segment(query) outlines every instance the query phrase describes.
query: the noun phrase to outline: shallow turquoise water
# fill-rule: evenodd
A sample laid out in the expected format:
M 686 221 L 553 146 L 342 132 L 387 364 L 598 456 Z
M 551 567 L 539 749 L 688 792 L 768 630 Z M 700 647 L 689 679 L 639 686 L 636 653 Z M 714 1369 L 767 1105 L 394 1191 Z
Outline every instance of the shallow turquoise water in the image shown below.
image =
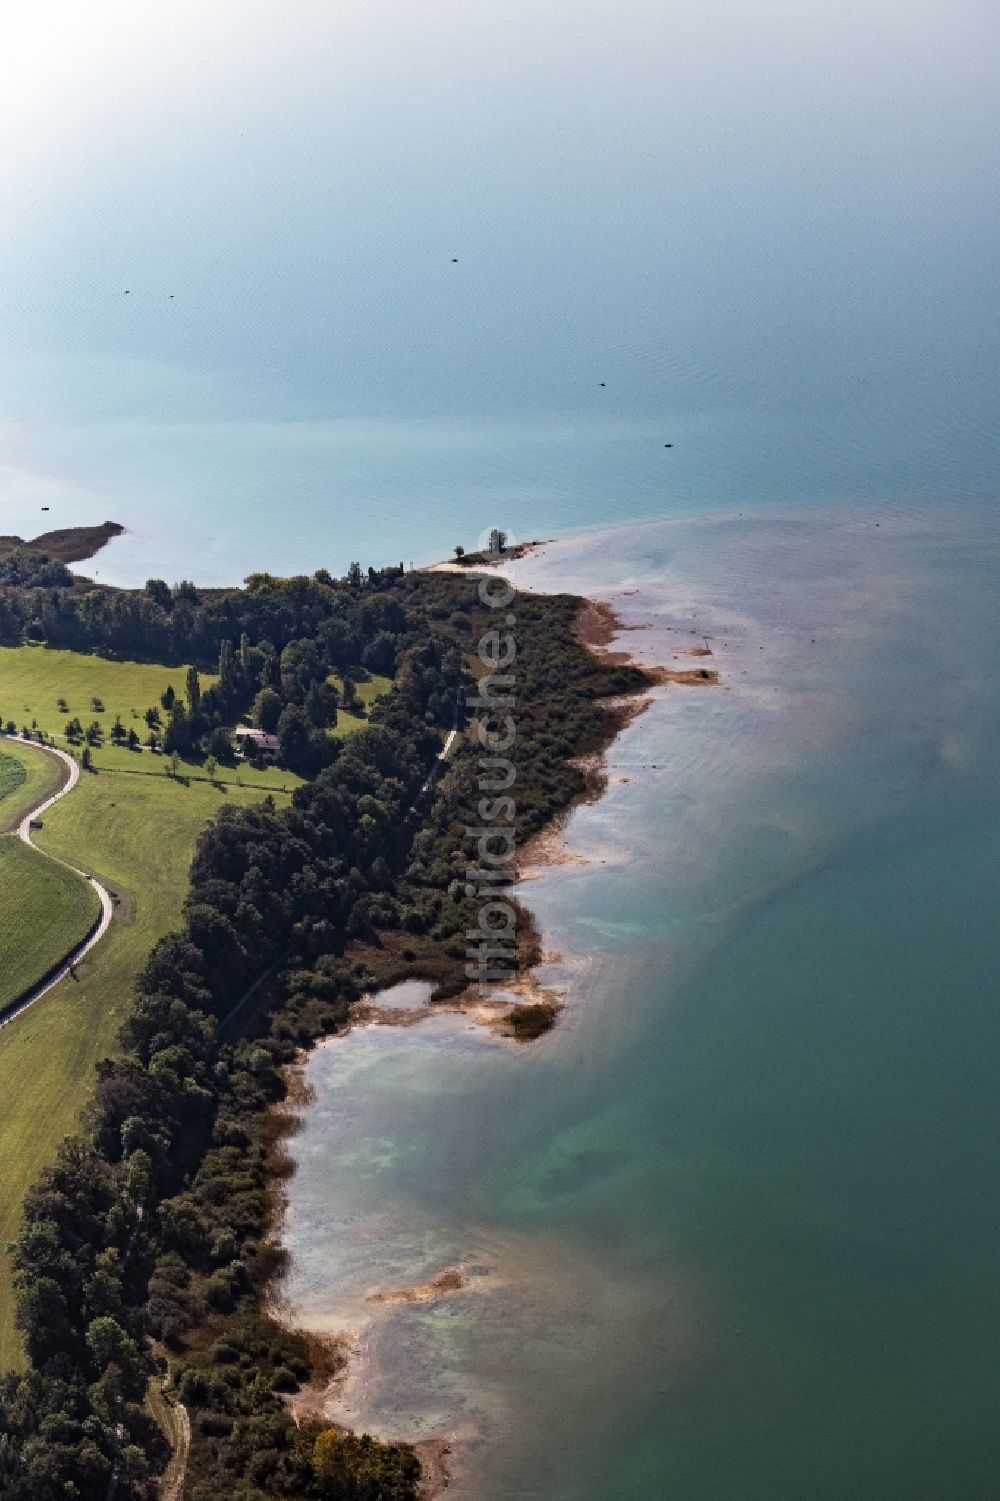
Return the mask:
M 459 1497 L 541 1496 L 561 1501 L 825 1497 L 881 1500 L 994 1496 L 1000 1468 L 993 1419 L 1000 1362 L 993 1193 L 1000 1154 L 997 985 L 997 648 L 989 627 L 1000 539 L 991 513 L 967 507 L 944 529 L 931 511 L 880 525 L 858 513 L 670 523 L 560 544 L 519 566 L 522 583 L 615 588 L 631 623 L 653 622 L 622 642 L 651 660 L 667 660 L 694 628 L 709 637 L 729 691 L 666 689 L 612 748 L 607 797 L 573 815 L 568 844 L 592 863 L 558 867 L 524 888 L 550 946 L 565 957 L 542 971 L 568 1001 L 558 1031 L 530 1050 L 511 1049 L 461 1019 L 441 1017 L 409 1030 L 372 1027 L 321 1050 L 307 1068 L 318 1097 L 293 1148 L 287 1292 L 299 1318 L 357 1332 L 360 1350 L 340 1413 L 389 1433 L 456 1437 Z M 420 1283 L 456 1264 L 474 1272 L 465 1291 L 429 1304 L 373 1311 L 366 1294 Z

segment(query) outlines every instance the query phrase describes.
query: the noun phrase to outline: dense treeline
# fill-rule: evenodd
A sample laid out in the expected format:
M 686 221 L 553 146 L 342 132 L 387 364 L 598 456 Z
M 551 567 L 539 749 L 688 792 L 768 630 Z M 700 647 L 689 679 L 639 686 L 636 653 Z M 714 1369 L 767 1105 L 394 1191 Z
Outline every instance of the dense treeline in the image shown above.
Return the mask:
M 281 759 L 295 772 L 311 776 L 330 763 L 335 753 L 325 732 L 335 726 L 339 707 L 351 708 L 355 684 L 372 673 L 393 677 L 400 657 L 420 636 L 404 605 L 406 586 L 402 566 L 363 573 L 356 563 L 340 581 L 325 572 L 282 580 L 258 573 L 241 589 L 201 591 L 187 581 L 172 587 L 154 578 L 141 591 L 101 588 L 77 581 L 65 566 L 29 549 L 19 549 L 0 559 L 0 645 L 28 639 L 58 647 L 197 664 L 217 671 L 219 681 L 202 692 L 198 671 L 189 672 L 182 695 L 171 688 L 162 700 L 163 720 L 156 705 L 149 706 L 147 744 L 181 756 L 210 755 L 223 763 L 233 757 L 232 724 L 244 717 L 278 739 Z M 87 733 L 81 723 L 66 726 L 70 740 L 80 741 Z M 122 728 L 121 740 L 137 748 L 141 737 Z M 344 700 L 330 681 L 334 673 L 342 679 Z
M 310 776 L 335 760 L 336 748 L 326 731 L 335 727 L 341 695 L 330 679 L 336 671 L 342 678 L 344 707 L 356 711 L 359 706 L 354 699 L 356 680 L 373 672 L 393 676 L 402 657 L 414 663 L 414 644 L 421 640 L 418 623 L 394 594 L 378 591 L 363 598 L 342 591 L 337 601 L 340 613 L 323 618 L 311 635 L 289 638 L 279 650 L 268 637 L 255 645 L 244 630 L 237 646 L 224 636 L 219 647 L 217 681 L 203 692 L 197 667 L 188 668 L 183 697 L 168 688 L 161 701 L 169 716 L 163 739 L 163 750 L 186 756 L 202 752 L 224 761 L 233 757 L 233 742 L 228 728 L 239 718 L 250 718 L 258 728 L 276 738 L 280 759 L 294 771 Z M 425 708 L 433 719 L 447 710 L 446 696 L 439 688 Z M 335 595 L 334 587 L 320 584 L 322 594 Z
M 576 597 L 519 595 L 513 605 L 515 656 L 506 671 L 511 681 L 497 690 L 503 698 L 509 695 L 517 734 L 501 759 L 511 764 L 504 775 L 495 766 L 487 772 L 495 806 L 500 792 L 512 800 L 509 821 L 519 851 L 557 814 L 588 790 L 588 775 L 579 761 L 607 744 L 621 720 L 608 698 L 639 692 L 649 681 L 638 668 L 603 664 L 578 640 L 573 628 L 581 603 Z M 466 982 L 467 933 L 475 929 L 480 898 L 466 893 L 468 870 L 477 863 L 475 846 L 466 830 L 481 822 L 485 750 L 473 734 L 460 740 L 439 795 L 429 807 L 412 844 L 411 859 L 399 888 L 409 949 L 426 959 L 424 972 L 442 981 L 444 993 L 458 991 Z M 422 605 L 431 621 L 445 617 L 441 626 L 468 642 L 471 653 L 485 633 L 496 628 L 491 611 L 479 604 L 474 582 L 446 576 L 450 587 L 443 587 L 439 577 L 422 591 Z M 522 958 L 531 961 L 531 932 L 526 922 L 521 925 Z
M 225 807 L 198 843 L 182 930 L 157 944 L 139 981 L 116 1059 L 103 1061 L 82 1128 L 30 1193 L 16 1250 L 18 1316 L 30 1369 L 0 1382 L 0 1495 L 7 1501 L 104 1498 L 116 1480 L 118 1496 L 150 1501 L 169 1449 L 145 1399 L 157 1361 L 169 1361 L 175 1389 L 191 1415 L 193 1440 L 185 1494 L 193 1501 L 291 1496 L 363 1501 L 410 1501 L 420 1470 L 412 1451 L 293 1421 L 281 1396 L 310 1375 L 313 1352 L 261 1313 L 261 1293 L 276 1262 L 267 1240 L 268 1176 L 276 1161 L 267 1107 L 284 1096 L 282 1069 L 302 1045 L 339 1026 L 360 989 L 399 970 L 432 972 L 451 990 L 464 984 L 465 931 L 473 915 L 466 889 L 467 827 L 476 807 L 478 753 L 470 736 L 429 798 L 420 795 L 445 731 L 461 714 L 461 696 L 475 687 L 467 667 L 489 618 L 468 578 L 412 576 L 335 585 L 318 580 L 291 591 L 296 600 L 354 599 L 308 621 L 296 605 L 280 652 L 272 618 L 267 638 L 281 662 L 291 642 L 288 692 L 307 696 L 316 677 L 305 642 L 325 642 L 324 625 L 337 620 L 362 652 L 383 634 L 392 636 L 396 689 L 372 708 L 369 726 L 342 742 L 328 737 L 333 758 L 281 813 L 268 801 L 248 810 Z M 613 721 L 601 698 L 639 686 L 639 673 L 599 666 L 571 633 L 578 601 L 518 599 L 516 822 L 522 840 L 584 789 L 584 775 L 571 761 L 607 737 Z M 274 966 L 273 1005 L 259 1007 L 242 1038 L 223 1024 L 251 983 Z M 250 605 L 219 626 L 216 652 L 246 620 Z M 244 593 L 281 593 L 271 581 Z M 247 695 L 252 683 L 241 677 L 232 691 Z
M 62 647 L 144 656 L 165 661 L 191 661 L 214 666 L 223 639 L 238 642 L 245 633 L 252 644 L 268 643 L 278 653 L 293 638 L 320 637 L 335 665 L 359 661 L 364 647 L 373 648 L 378 631 L 372 627 L 370 598 L 402 578 L 402 566 L 369 571 L 365 576 L 355 564 L 344 579 L 335 581 L 325 569 L 312 576 L 279 579 L 263 573 L 251 576 L 243 589 L 200 590 L 186 580 L 170 588 L 163 580 L 150 579 L 143 590 L 116 589 L 79 582 L 64 566 L 26 548 L 0 560 L 0 643 L 11 644 L 26 636 Z
M 0 586 L 5 586 L 9 589 L 30 589 L 34 591 L 57 588 L 63 589 L 71 586 L 74 582 L 73 576 L 64 563 L 52 559 L 46 554 L 27 547 L 18 547 L 0 556 Z M 11 606 L 12 595 L 0 595 L 0 622 L 14 622 L 17 618 L 17 613 Z M 33 594 L 22 601 L 26 608 L 38 594 Z
M 269 802 L 250 809 L 225 808 L 203 837 L 194 863 L 183 931 L 162 940 L 151 954 L 121 1038 L 122 1056 L 101 1064 L 83 1135 L 69 1142 L 29 1195 L 15 1257 L 19 1285 L 18 1318 L 32 1372 L 7 1378 L 1 1389 L 4 1439 L 0 1445 L 0 1493 L 11 1501 L 103 1496 L 117 1467 L 119 1494 L 146 1497 L 164 1458 L 164 1440 L 142 1404 L 148 1376 L 147 1335 L 173 1342 L 194 1319 L 251 1305 L 264 1268 L 262 1149 L 247 1153 L 262 1108 L 281 1094 L 280 1066 L 292 1056 L 294 1043 L 277 1035 L 261 1043 L 224 1044 L 216 1026 L 251 980 L 280 956 L 301 966 L 342 949 L 345 939 L 395 920 L 392 870 L 406 836 L 406 814 L 440 745 L 440 733 L 426 721 L 428 697 L 448 693 L 439 648 L 430 642 L 397 692 L 372 712 L 373 724 L 346 741 L 336 761 L 281 814 Z M 326 1439 L 322 1465 L 275 1395 L 291 1379 L 281 1350 L 268 1380 L 256 1362 L 232 1363 L 217 1379 L 181 1378 L 186 1397 L 210 1405 L 201 1430 L 217 1438 L 227 1491 L 236 1496 L 270 1494 L 407 1497 L 417 1469 L 404 1452 L 375 1445 L 334 1455 Z

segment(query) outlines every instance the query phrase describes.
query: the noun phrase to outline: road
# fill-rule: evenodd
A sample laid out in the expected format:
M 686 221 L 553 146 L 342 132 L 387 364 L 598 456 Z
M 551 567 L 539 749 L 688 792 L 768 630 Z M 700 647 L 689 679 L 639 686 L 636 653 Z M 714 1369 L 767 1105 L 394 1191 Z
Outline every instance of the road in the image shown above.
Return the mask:
M 113 916 L 113 904 L 110 894 L 98 880 L 65 861 L 61 861 L 33 843 L 31 836 L 31 824 L 71 791 L 79 779 L 81 767 L 71 755 L 54 747 L 34 746 L 45 754 L 58 758 L 68 769 L 68 778 L 59 790 L 24 815 L 16 831 L 20 840 L 45 858 L 54 860 L 89 882 L 97 892 L 101 905 L 101 916 L 88 937 L 70 953 L 58 968 L 7 1006 L 0 1021 L 0 1027 L 7 1025 L 69 975 L 71 971 L 95 946 L 105 934 Z M 0 733 L 0 739 L 12 740 L 22 746 L 26 743 L 19 737 Z
M 420 788 L 406 815 L 408 819 L 416 814 L 420 806 L 422 799 L 434 782 L 448 758 L 453 744 L 459 732 L 458 728 L 460 709 L 460 705 L 457 701 L 453 718 L 453 728 L 448 732 L 442 749 L 438 754 L 430 769 L 428 776 Z

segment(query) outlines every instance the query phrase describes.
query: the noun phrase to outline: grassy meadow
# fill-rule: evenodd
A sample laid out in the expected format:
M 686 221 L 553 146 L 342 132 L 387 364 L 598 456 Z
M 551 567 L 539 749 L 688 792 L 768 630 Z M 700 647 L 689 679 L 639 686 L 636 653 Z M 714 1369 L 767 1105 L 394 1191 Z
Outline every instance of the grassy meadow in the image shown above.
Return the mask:
M 62 785 L 67 776 L 67 768 L 54 756 L 42 754 L 17 742 L 0 739 L 0 835 L 15 830 L 26 812 L 42 803 Z
M 134 727 L 143 740 L 149 732 L 143 715 L 150 706 L 160 708 L 164 723 L 167 717 L 159 701 L 169 683 L 183 699 L 187 667 L 113 659 L 35 644 L 0 648 L 0 722 L 14 721 L 18 729 L 36 726 L 61 743 L 67 721 L 77 716 L 85 728 L 97 720 L 107 741 L 117 714 L 126 730 Z M 377 674 L 355 685 L 357 699 L 367 707 L 392 688 L 392 679 Z M 339 709 L 334 733 L 344 737 L 365 726 L 365 718 Z M 203 691 L 218 680 L 212 673 L 200 673 Z M 343 678 L 332 674 L 328 680 L 343 694 Z M 92 706 L 95 697 L 104 705 L 99 711 Z M 68 705 L 65 710 L 59 708 L 60 698 Z
M 68 720 L 77 716 L 85 727 L 97 720 L 107 738 L 118 714 L 126 730 L 134 727 L 143 739 L 149 732 L 143 716 L 147 708 L 160 706 L 160 698 L 169 683 L 180 697 L 184 697 L 186 668 L 106 658 L 96 655 L 49 648 L 40 644 L 0 648 L 0 716 L 4 724 L 13 719 L 19 729 L 35 724 L 59 742 Z M 203 690 L 217 681 L 212 674 L 201 674 Z M 103 704 L 102 710 L 93 707 L 95 697 Z M 59 708 L 60 698 L 66 701 L 66 710 Z
M 0 1007 L 6 1005 L 66 956 L 83 939 L 100 914 L 99 896 L 88 882 L 70 870 L 31 849 L 11 834 L 0 838 L 0 952 Z
M 177 924 L 186 891 L 187 875 L 198 833 L 225 800 L 246 804 L 273 793 L 280 806 L 301 780 L 285 770 L 222 772 L 212 785 L 199 764 L 182 762 L 177 780 L 169 776 L 164 758 L 105 746 L 93 752 L 95 771 L 83 774 L 71 793 L 47 813 L 36 839 L 38 846 L 98 877 L 117 897 L 116 916 L 106 936 L 78 968 L 79 983 L 66 979 L 0 1033 L 0 1140 L 3 1144 L 0 1190 L 0 1370 L 20 1362 L 20 1345 L 13 1323 L 13 1299 L 5 1248 L 16 1233 L 24 1192 L 75 1123 L 91 1086 L 95 1061 L 112 1051 L 116 1032 L 129 1003 L 131 985 L 157 938 Z M 22 721 L 25 711 L 9 714 L 12 702 L 34 704 L 40 727 L 61 732 L 65 716 L 55 711 L 55 700 L 61 693 L 86 724 L 90 694 L 103 698 L 108 729 L 117 710 L 129 724 L 123 705 L 141 711 L 157 698 L 168 680 L 182 692 L 184 671 L 28 647 L 0 652 L 0 712 Z M 53 790 L 60 780 L 53 758 L 25 743 L 0 741 L 0 750 L 24 761 L 36 789 L 51 777 Z M 25 796 L 25 781 L 0 802 L 0 822 L 40 799 Z M 28 665 L 38 663 L 40 678 L 32 680 Z M 49 702 L 54 710 L 44 718 L 39 711 Z M 19 689 L 12 696 L 12 663 Z
M 392 679 L 373 673 L 368 681 L 355 683 L 356 698 L 367 708 L 379 697 L 388 692 L 392 686 Z M 338 709 L 336 725 L 332 733 L 341 737 L 349 735 L 364 727 L 368 720 L 360 716 Z M 343 678 L 338 675 L 331 675 L 328 680 L 342 696 L 343 690 Z

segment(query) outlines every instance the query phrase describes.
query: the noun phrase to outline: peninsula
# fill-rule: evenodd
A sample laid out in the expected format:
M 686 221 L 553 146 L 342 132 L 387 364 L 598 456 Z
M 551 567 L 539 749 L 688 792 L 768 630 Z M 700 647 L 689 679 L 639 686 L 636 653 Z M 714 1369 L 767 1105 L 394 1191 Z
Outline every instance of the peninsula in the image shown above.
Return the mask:
M 9 1374 L 0 1379 L 0 1492 L 12 1501 L 66 1493 L 88 1498 L 164 1494 L 204 1501 L 240 1486 L 251 1495 L 415 1498 L 422 1464 L 413 1449 L 347 1433 L 315 1419 L 297 1421 L 289 1396 L 322 1375 L 327 1352 L 268 1316 L 266 1294 L 282 1260 L 268 1234 L 274 1188 L 287 1167 L 272 1106 L 286 1095 L 287 1066 L 315 1041 L 342 1029 L 364 996 L 404 979 L 431 982 L 435 1003 L 520 975 L 540 957 L 532 921 L 509 895 L 517 852 L 594 785 L 580 760 L 599 755 L 649 676 L 626 662 L 599 661 L 582 640 L 583 601 L 567 595 L 517 595 L 493 575 L 367 568 L 283 579 L 256 573 L 242 589 L 204 591 L 151 579 L 143 590 L 98 589 L 74 578 L 37 542 L 9 547 L 0 581 L 0 818 L 13 828 L 48 807 L 22 856 L 63 873 L 40 973 L 21 976 L 0 1041 L 1 1127 L 13 1188 L 5 1229 L 15 1248 L 0 1285 L 0 1324 Z M 87 876 L 115 907 L 57 984 L 44 984 L 47 969 L 91 932 Z M 509 1004 L 508 1032 L 529 1041 L 554 1023 L 553 1007 L 520 996 Z M 19 921 L 25 933 L 45 922 L 38 883 L 21 883 Z M 73 759 L 75 784 L 55 803 L 52 766 Z

